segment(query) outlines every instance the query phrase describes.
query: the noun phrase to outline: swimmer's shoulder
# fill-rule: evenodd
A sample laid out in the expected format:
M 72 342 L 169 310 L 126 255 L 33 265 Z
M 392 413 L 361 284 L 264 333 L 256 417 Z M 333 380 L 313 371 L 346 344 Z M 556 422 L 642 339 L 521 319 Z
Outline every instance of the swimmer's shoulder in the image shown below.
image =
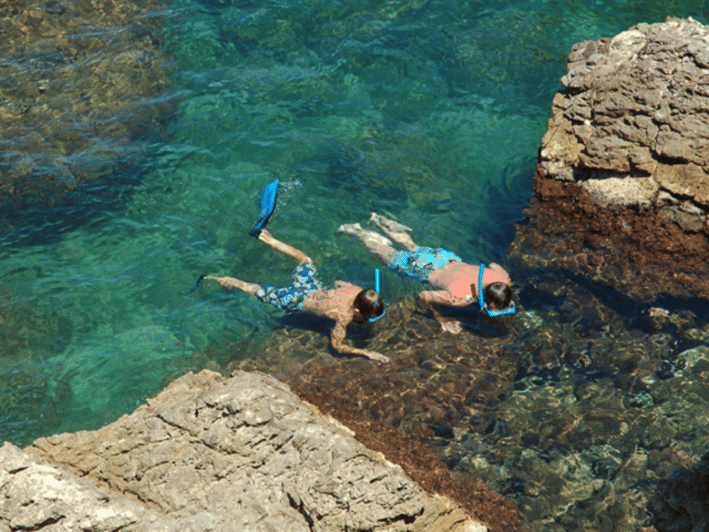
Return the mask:
M 489 268 L 499 275 L 501 277 L 501 281 L 506 283 L 506 284 L 510 285 L 512 284 L 510 276 L 508 272 L 500 265 L 496 263 L 490 263 Z

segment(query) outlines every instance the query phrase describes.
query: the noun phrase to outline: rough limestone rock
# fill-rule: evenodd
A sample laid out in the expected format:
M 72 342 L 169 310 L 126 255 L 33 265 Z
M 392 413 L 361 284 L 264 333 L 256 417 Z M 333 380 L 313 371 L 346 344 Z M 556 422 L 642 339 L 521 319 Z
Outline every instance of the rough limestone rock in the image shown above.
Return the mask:
M 641 283 L 659 285 L 655 294 L 633 294 L 651 300 L 660 292 L 685 297 L 709 294 L 706 283 L 687 281 L 683 274 L 705 279 L 709 245 L 709 28 L 690 18 L 685 20 L 671 19 L 659 24 L 640 24 L 614 37 L 574 44 L 568 57 L 567 74 L 560 79 L 565 88 L 554 97 L 548 130 L 542 140 L 535 180 L 536 201 L 530 210 L 539 230 L 547 235 L 557 232 L 572 235 L 577 244 L 599 249 L 600 264 L 580 266 L 577 273 L 594 274 L 598 267 L 628 269 L 627 263 L 638 264 L 638 275 L 622 275 L 606 284 L 628 287 Z M 559 250 L 559 257 L 575 254 L 573 250 Z M 679 273 L 679 279 L 667 275 Z
M 198 374 L 187 374 L 134 412 L 101 429 L 41 438 L 23 452 L 8 443 L 0 449 L 0 530 L 84 530 L 295 531 L 422 531 L 481 532 L 488 529 L 446 498 L 428 495 L 398 468 L 358 443 L 346 429 L 296 397 L 283 383 L 262 374 L 239 372 L 229 379 L 205 370 Z
M 594 191 L 602 205 L 636 206 L 641 209 L 659 205 L 676 206 L 686 200 L 696 208 L 698 224 L 687 229 L 706 230 L 706 212 L 709 207 L 709 38 L 709 29 L 695 20 L 667 20 L 661 24 L 641 24 L 610 39 L 582 42 L 572 47 L 568 60 L 567 73 L 561 80 L 566 90 L 555 97 L 552 106 L 553 114 L 547 134 L 543 138 L 539 166 L 543 177 L 582 184 L 585 189 Z M 613 177 L 630 182 L 627 186 L 616 182 L 611 186 L 603 182 Z
M 0 531 L 29 530 L 89 530 L 102 531 L 125 530 L 162 530 L 166 531 L 195 530 L 187 520 L 171 519 L 145 508 L 142 504 L 100 488 L 92 481 L 80 478 L 45 462 L 36 457 L 6 442 L 0 450 Z

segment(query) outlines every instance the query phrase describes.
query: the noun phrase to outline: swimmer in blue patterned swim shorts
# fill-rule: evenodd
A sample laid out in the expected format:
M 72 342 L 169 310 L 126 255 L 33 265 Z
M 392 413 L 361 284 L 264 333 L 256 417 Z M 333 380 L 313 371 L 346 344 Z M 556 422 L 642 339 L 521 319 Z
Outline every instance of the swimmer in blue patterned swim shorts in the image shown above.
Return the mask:
M 441 315 L 439 305 L 463 307 L 479 301 L 490 317 L 514 313 L 514 306 L 512 302 L 511 281 L 507 272 L 499 264 L 492 263 L 486 268 L 482 265 L 472 265 L 464 263 L 460 257 L 453 253 L 440 248 L 421 247 L 414 243 L 408 233 L 412 229 L 372 212 L 370 221 L 382 230 L 389 238 L 372 231 L 363 229 L 359 223 L 341 225 L 336 232 L 354 236 L 363 242 L 369 251 L 380 258 L 390 269 L 416 278 L 422 282 L 428 282 L 435 290 L 420 291 L 419 297 L 431 310 L 435 319 L 439 322 L 443 330 L 455 334 L 462 331 L 461 322 Z M 392 240 L 403 246 L 405 250 L 395 250 Z
M 347 325 L 352 321 L 363 323 L 370 318 L 381 316 L 384 311 L 383 301 L 375 290 L 362 288 L 344 281 L 335 281 L 334 289 L 324 289 L 316 276 L 316 270 L 311 258 L 301 251 L 274 238 L 267 229 L 261 229 L 257 238 L 279 252 L 298 261 L 298 265 L 293 272 L 293 283 L 290 287 L 280 288 L 247 282 L 231 277 L 202 276 L 200 279 L 215 281 L 227 289 L 237 289 L 252 295 L 288 313 L 302 312 L 317 316 L 326 317 L 335 321 L 335 325 L 331 333 L 331 346 L 340 353 L 361 355 L 379 362 L 388 362 L 388 357 L 374 351 L 358 348 L 344 344 Z

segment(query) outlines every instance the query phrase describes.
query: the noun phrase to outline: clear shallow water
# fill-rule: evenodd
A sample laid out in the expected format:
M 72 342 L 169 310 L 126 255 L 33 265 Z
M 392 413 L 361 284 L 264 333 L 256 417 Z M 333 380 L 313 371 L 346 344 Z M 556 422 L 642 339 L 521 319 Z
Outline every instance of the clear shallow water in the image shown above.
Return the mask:
M 187 295 L 199 273 L 230 274 L 257 283 L 286 284 L 293 265 L 246 235 L 256 217 L 258 196 L 263 185 L 277 176 L 285 183 L 271 228 L 275 235 L 307 251 L 315 260 L 325 284 L 340 278 L 371 286 L 376 262 L 355 242 L 333 236 L 340 223 L 368 220 L 370 211 L 387 212 L 412 227 L 417 242 L 451 248 L 467 260 L 501 260 L 531 194 L 535 158 L 570 45 L 581 40 L 611 36 L 639 22 L 657 22 L 669 15 L 702 19 L 703 2 L 399 2 L 377 3 L 199 2 L 179 1 L 172 3 L 164 25 L 165 50 L 173 62 L 172 81 L 180 102 L 168 142 L 154 147 L 141 175 L 109 198 L 98 195 L 86 199 L 80 223 L 72 223 L 75 209 L 45 223 L 16 219 L 9 223 L 0 241 L 0 331 L 5 335 L 0 361 L 0 439 L 22 445 L 49 433 L 96 428 L 135 408 L 174 375 L 189 369 L 222 368 L 239 353 L 219 345 L 254 344 L 278 327 L 279 313 L 248 297 L 207 286 Z M 384 272 L 384 297 L 395 298 L 415 291 L 417 286 Z

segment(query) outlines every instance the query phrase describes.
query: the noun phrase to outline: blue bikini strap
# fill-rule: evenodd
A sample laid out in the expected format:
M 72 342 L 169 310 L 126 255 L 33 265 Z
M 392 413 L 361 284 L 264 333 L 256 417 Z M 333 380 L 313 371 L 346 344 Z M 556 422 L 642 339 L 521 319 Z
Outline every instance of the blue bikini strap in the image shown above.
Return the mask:
M 485 311 L 489 315 L 487 316 L 493 317 L 515 313 L 516 309 L 513 301 L 511 306 L 506 309 L 500 310 L 490 310 L 487 306 L 484 301 L 482 285 L 483 283 L 483 278 L 484 264 L 481 263 L 479 268 L 478 291 L 478 298 L 481 309 Z

